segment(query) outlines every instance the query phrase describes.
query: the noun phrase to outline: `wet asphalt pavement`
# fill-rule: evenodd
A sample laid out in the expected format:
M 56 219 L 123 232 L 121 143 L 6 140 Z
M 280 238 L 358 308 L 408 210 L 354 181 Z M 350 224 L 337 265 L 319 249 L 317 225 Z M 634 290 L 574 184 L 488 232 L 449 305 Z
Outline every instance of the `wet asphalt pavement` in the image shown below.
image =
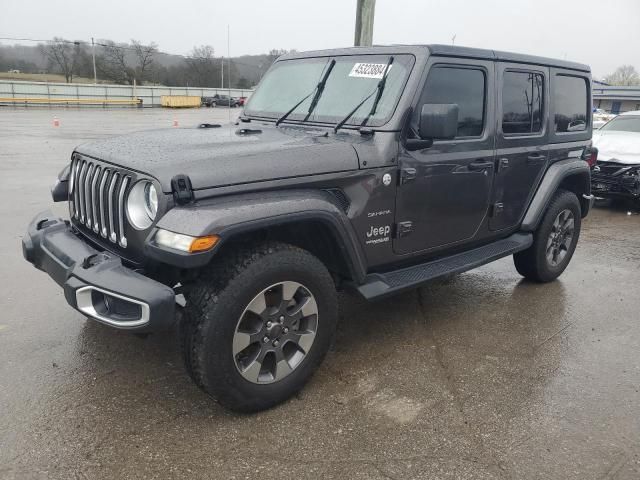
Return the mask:
M 20 239 L 32 215 L 51 207 L 49 188 L 76 145 L 86 139 L 146 128 L 170 128 L 175 117 L 181 127 L 227 119 L 227 110 L 17 110 L 0 108 L 0 253 L 3 287 L 0 297 L 0 478 L 112 478 L 347 478 L 366 479 L 445 478 L 484 479 L 640 479 L 640 215 L 619 207 L 597 207 L 585 222 L 578 249 L 567 271 L 558 281 L 543 286 L 522 281 L 509 258 L 371 305 L 349 294 L 341 297 L 341 318 L 335 347 L 308 386 L 295 399 L 264 413 L 240 416 L 223 409 L 193 385 L 184 372 L 174 331 L 142 339 L 87 320 L 66 305 L 60 287 L 21 258 Z M 57 203 L 54 211 L 65 216 L 66 206 Z M 60 118 L 60 128 L 51 127 L 54 113 Z

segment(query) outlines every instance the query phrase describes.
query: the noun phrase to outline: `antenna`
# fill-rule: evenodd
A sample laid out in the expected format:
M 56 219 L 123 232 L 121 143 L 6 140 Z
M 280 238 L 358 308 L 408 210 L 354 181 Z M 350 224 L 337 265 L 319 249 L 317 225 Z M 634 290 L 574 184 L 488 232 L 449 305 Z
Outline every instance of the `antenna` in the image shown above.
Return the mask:
M 452 37 L 452 45 L 455 45 L 455 40 L 457 35 L 455 33 Z

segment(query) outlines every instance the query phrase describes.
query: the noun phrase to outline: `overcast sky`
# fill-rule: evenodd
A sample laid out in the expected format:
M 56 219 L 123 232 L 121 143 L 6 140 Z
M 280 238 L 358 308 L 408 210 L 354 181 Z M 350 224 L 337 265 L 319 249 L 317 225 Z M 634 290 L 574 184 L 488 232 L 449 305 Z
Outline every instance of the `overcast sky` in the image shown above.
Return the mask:
M 227 52 L 226 27 L 231 26 L 231 56 L 263 53 L 272 48 L 308 50 L 352 45 L 356 0 L 252 0 L 232 1 L 210 0 L 156 0 L 152 1 L 118 0 L 4 0 L 0 17 L 0 37 L 21 37 L 43 39 L 60 36 L 70 39 L 106 38 L 126 42 L 133 38 L 145 42 L 155 41 L 163 51 L 185 54 L 195 45 L 212 44 L 218 56 Z M 451 43 L 454 33 L 456 44 L 563 58 L 590 64 L 596 78 L 609 73 L 622 64 L 631 64 L 640 70 L 640 0 L 377 0 L 373 43 Z

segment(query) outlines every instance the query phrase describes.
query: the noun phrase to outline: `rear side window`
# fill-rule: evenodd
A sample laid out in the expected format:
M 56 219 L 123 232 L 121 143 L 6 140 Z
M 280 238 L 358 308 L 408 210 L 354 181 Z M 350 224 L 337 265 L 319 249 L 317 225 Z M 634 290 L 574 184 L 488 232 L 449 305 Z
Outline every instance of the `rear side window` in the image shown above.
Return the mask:
M 440 67 L 436 66 L 430 70 L 415 118 L 416 125 L 423 104 L 458 104 L 459 110 L 457 137 L 473 137 L 482 135 L 485 112 L 485 75 L 482 70 L 470 68 Z
M 556 75 L 554 83 L 553 96 L 555 116 L 554 117 L 555 131 L 559 133 L 568 132 L 577 132 L 587 130 L 588 109 L 587 104 L 587 81 L 583 78 L 564 75 Z
M 537 73 L 508 71 L 504 73 L 503 82 L 502 101 L 503 107 L 502 130 L 504 134 L 526 134 L 537 133 L 542 130 L 543 106 L 543 98 L 544 92 L 543 75 Z

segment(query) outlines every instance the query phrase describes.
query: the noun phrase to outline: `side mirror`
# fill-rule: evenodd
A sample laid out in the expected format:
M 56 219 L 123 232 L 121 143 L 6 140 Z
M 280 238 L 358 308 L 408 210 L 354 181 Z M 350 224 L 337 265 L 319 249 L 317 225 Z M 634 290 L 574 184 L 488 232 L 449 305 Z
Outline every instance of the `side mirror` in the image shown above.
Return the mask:
M 423 104 L 419 122 L 419 135 L 423 140 L 443 139 L 452 140 L 457 136 L 459 108 L 457 104 Z

